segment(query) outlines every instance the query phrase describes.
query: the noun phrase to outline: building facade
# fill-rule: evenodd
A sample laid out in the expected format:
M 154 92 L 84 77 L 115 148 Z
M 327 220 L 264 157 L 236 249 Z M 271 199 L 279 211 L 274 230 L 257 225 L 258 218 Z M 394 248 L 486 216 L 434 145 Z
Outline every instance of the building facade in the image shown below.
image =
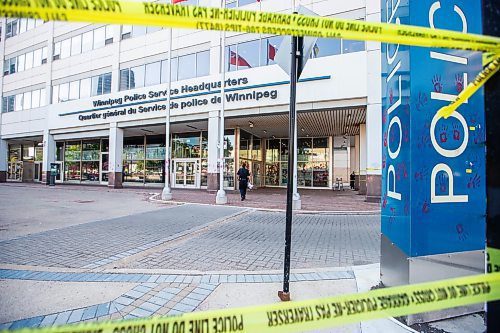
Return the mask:
M 277 63 L 279 51 L 288 41 L 282 36 L 116 25 L 102 25 L 3 18 L 0 49 L 4 58 L 1 81 L 2 105 L 0 132 L 0 181 L 30 181 L 47 183 L 51 171 L 57 173 L 56 182 L 107 185 L 111 187 L 134 185 L 163 186 L 167 176 L 173 188 L 204 188 L 214 190 L 219 189 L 219 173 L 223 172 L 224 189 L 236 189 L 235 174 L 242 162 L 248 163 L 254 182 L 258 187 L 287 186 L 289 75 Z M 370 199 L 378 199 L 380 195 L 382 125 L 380 74 L 380 43 L 335 39 L 317 39 L 298 83 L 297 100 L 298 117 L 297 134 L 297 183 L 299 188 L 331 189 L 339 182 L 348 182 L 350 173 L 355 172 L 357 188 Z M 346 2 L 316 0 L 299 3 L 320 16 L 380 22 L 380 1 L 358 0 Z M 294 1 L 264 1 L 235 0 L 226 2 L 227 7 L 258 11 L 290 12 Z M 177 5 L 222 6 L 217 0 L 188 0 Z M 218 153 L 223 145 L 224 158 Z

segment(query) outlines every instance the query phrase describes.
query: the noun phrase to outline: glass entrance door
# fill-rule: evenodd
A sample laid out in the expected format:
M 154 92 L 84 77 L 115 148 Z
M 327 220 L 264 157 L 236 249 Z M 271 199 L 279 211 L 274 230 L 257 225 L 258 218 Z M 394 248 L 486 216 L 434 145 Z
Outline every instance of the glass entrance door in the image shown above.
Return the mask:
M 42 162 L 35 162 L 34 167 L 35 165 L 34 174 L 34 181 L 37 182 L 41 182 L 42 180 L 42 166 L 43 166 Z
M 175 187 L 180 188 L 196 188 L 200 187 L 199 178 L 198 161 L 188 160 L 175 160 L 174 163 L 174 183 Z

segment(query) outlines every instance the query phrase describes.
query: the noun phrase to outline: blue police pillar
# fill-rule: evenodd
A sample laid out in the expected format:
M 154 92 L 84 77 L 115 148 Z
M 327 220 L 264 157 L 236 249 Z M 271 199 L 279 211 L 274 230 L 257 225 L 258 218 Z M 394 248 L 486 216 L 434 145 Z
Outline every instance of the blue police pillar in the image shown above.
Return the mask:
M 480 273 L 484 273 L 485 219 L 486 200 L 485 183 L 485 137 L 483 93 L 481 89 L 447 119 L 438 119 L 436 114 L 439 109 L 454 99 L 479 72 L 482 68 L 482 54 L 478 52 L 382 44 L 382 103 L 383 107 L 382 196 L 381 280 L 387 286 L 409 284 Z M 382 0 L 382 22 L 446 29 L 470 33 L 482 33 L 481 0 Z M 483 310 L 482 304 L 443 311 L 407 316 L 408 324 Z

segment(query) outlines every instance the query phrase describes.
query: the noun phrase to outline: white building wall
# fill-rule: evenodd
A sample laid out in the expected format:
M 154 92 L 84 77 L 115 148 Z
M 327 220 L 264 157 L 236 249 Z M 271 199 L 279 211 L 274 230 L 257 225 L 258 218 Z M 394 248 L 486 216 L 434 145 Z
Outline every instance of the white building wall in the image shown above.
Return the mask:
M 79 120 L 77 115 L 60 116 L 64 113 L 93 109 L 93 101 L 119 98 L 124 96 L 165 90 L 166 84 L 119 92 L 119 69 L 166 59 L 169 34 L 167 29 L 121 41 L 121 26 L 114 26 L 114 42 L 110 45 L 81 54 L 58 60 L 52 61 L 53 43 L 102 26 L 80 23 L 48 22 L 39 27 L 3 41 L 5 45 L 4 58 L 18 54 L 35 46 L 49 46 L 48 63 L 39 67 L 2 77 L 2 94 L 10 93 L 33 87 L 46 87 L 108 72 L 112 73 L 112 94 L 50 105 L 39 108 L 2 114 L 0 132 L 2 138 L 26 137 L 35 133 L 41 135 L 47 130 L 56 133 L 84 133 L 86 129 L 109 128 L 109 122 L 117 122 L 117 126 L 122 128 L 143 120 L 153 123 L 164 124 L 165 112 L 128 115 L 107 119 Z M 343 106 L 358 106 L 360 101 L 368 101 L 367 134 L 370 138 L 370 142 L 379 140 L 380 125 L 376 116 L 380 106 L 380 96 L 375 82 L 379 82 L 380 62 L 376 60 L 380 53 L 380 44 L 367 43 L 367 52 L 358 52 L 325 57 L 310 60 L 303 74 L 303 78 L 331 76 L 322 80 L 300 83 L 297 98 L 299 110 L 329 108 Z M 173 29 L 173 57 L 204 50 L 210 50 L 210 76 L 172 83 L 172 88 L 219 80 L 220 32 Z M 379 1 L 372 0 L 334 1 L 326 0 L 294 1 L 323 16 L 350 19 L 378 20 Z M 289 90 L 286 84 L 271 87 L 279 93 L 276 99 L 268 99 L 226 103 L 226 115 L 232 116 L 284 112 L 288 109 Z M 245 77 L 249 80 L 246 86 L 265 85 L 270 83 L 288 80 L 288 74 L 283 72 L 277 65 L 272 65 L 227 73 L 227 77 L 236 79 Z M 172 121 L 206 119 L 220 109 L 218 103 L 206 106 L 172 110 Z M 280 12 L 290 12 L 291 1 L 264 1 L 245 6 L 241 9 Z M 232 33 L 226 33 L 226 45 L 257 39 L 259 35 Z M 368 169 L 380 165 L 380 155 L 367 153 Z M 219 0 L 200 0 L 200 5 L 219 6 Z M 265 91 L 271 88 L 254 88 L 249 91 Z M 47 100 L 51 101 L 51 89 L 47 89 Z M 155 104 L 145 102 L 143 106 L 151 106 Z

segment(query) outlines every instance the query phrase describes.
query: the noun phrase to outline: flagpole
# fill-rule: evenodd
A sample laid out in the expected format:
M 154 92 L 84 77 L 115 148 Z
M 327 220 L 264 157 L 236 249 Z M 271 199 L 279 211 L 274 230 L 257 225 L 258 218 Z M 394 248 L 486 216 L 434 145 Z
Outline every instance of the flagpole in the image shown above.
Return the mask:
M 162 192 L 162 200 L 172 200 L 172 196 L 170 184 L 170 178 L 171 174 L 170 170 L 171 160 L 170 133 L 170 111 L 171 89 L 171 85 L 172 73 L 171 75 L 172 65 L 171 61 L 172 59 L 172 44 L 173 40 L 172 33 L 173 28 L 169 28 L 168 51 L 168 70 L 167 93 L 167 100 L 166 123 L 166 130 L 165 137 L 166 135 L 165 152 L 165 185 Z
M 225 33 L 223 30 L 221 41 L 220 61 L 221 77 L 221 108 L 220 113 L 219 136 L 219 189 L 216 196 L 216 204 L 227 204 L 228 199 L 226 193 L 224 189 L 224 169 L 225 165 L 224 152 L 224 121 L 225 99 Z M 225 9 L 225 0 L 221 0 L 221 8 Z M 230 53 L 229 55 L 229 61 L 230 63 Z

